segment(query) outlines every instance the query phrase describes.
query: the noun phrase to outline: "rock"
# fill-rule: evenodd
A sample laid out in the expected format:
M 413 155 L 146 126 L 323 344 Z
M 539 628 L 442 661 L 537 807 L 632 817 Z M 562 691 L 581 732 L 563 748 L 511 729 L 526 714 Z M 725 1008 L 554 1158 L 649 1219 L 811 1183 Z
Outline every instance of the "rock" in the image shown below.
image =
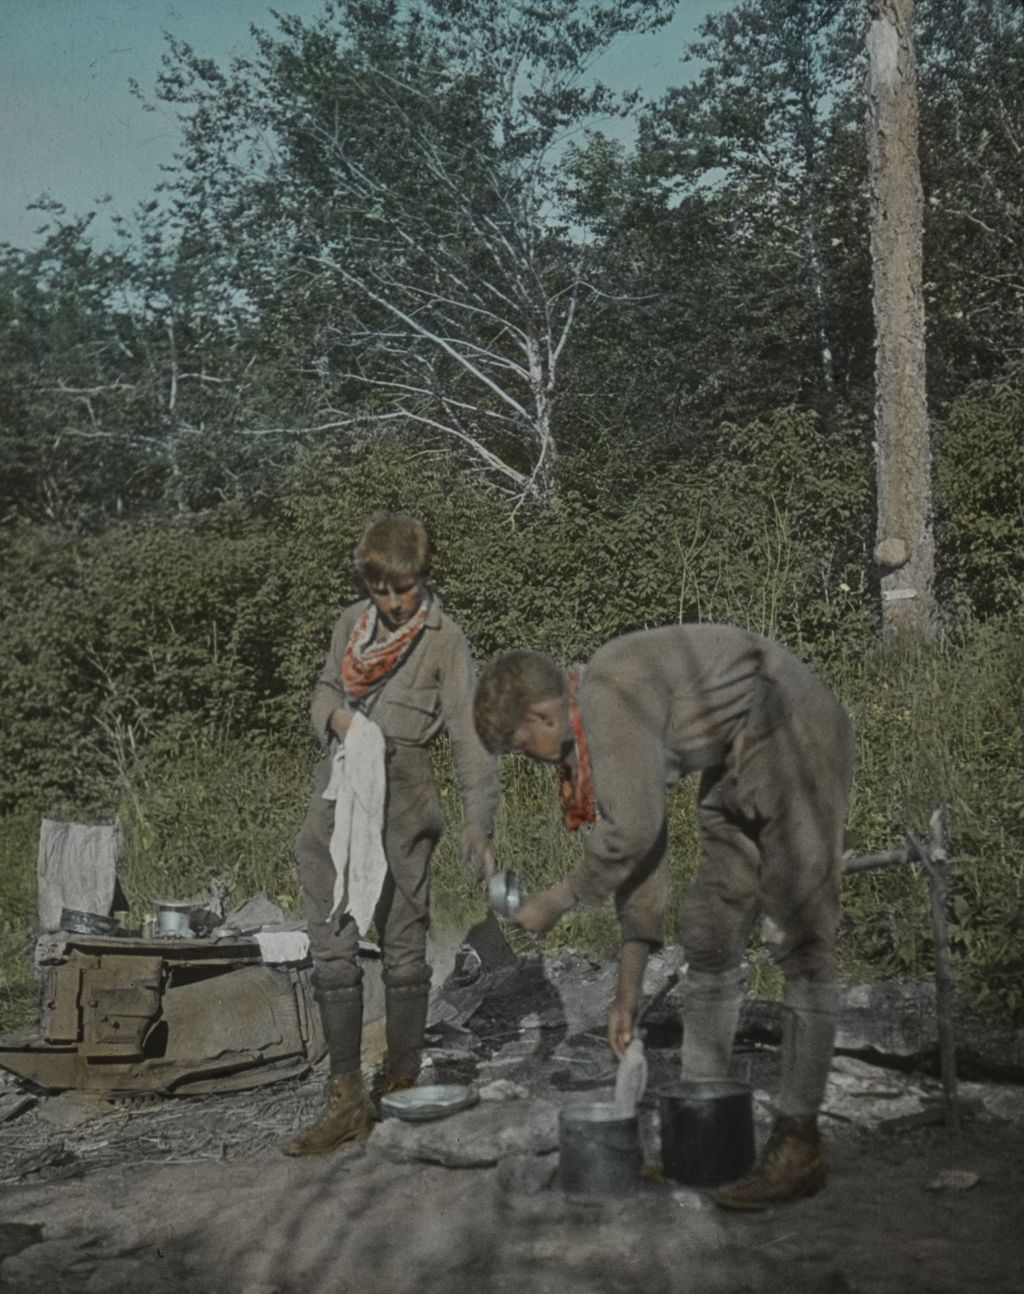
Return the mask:
M 554 1181 L 558 1167 L 558 1155 L 549 1153 L 544 1155 L 528 1154 L 508 1155 L 498 1166 L 498 1182 L 500 1189 L 507 1193 L 516 1194 L 534 1195 L 549 1188 Z
M 519 1000 L 530 998 L 539 991 L 550 986 L 543 962 L 540 958 L 519 958 L 515 964 L 502 967 L 491 973 L 488 997 L 493 999 L 512 998 Z
M 938 1026 L 934 983 L 929 981 L 887 980 L 870 984 L 851 986 L 844 990 L 835 1044 L 838 1050 L 877 1052 L 881 1054 L 934 1062 L 938 1049 Z M 1024 1077 L 1024 1029 L 997 1029 L 962 1009 L 954 1009 L 953 1030 L 958 1066 L 961 1071 L 997 1078 L 1019 1079 Z
M 41 1103 L 37 1111 L 38 1117 L 55 1129 L 65 1131 L 73 1129 L 102 1117 L 109 1116 L 112 1112 L 110 1105 L 100 1096 L 73 1091 L 69 1091 L 48 1099 Z
M 286 914 L 280 906 L 269 899 L 265 893 L 260 892 L 235 909 L 224 918 L 222 925 L 239 931 L 256 930 L 262 927 L 279 927 L 287 924 Z
M 710 1198 L 696 1190 L 684 1187 L 673 1190 L 671 1197 L 674 1204 L 685 1211 L 699 1211 L 712 1209 L 712 1203 Z
M 534 1101 L 517 1105 L 512 1113 L 505 1102 L 490 1101 L 467 1111 L 434 1122 L 410 1123 L 388 1118 L 374 1130 L 370 1143 L 374 1150 L 397 1162 L 416 1160 L 457 1168 L 495 1165 L 511 1155 L 536 1155 L 551 1152 L 558 1147 L 557 1107 L 547 1101 Z
M 873 1080 L 884 1076 L 887 1072 L 879 1066 L 853 1056 L 837 1055 L 832 1059 L 831 1070 L 832 1074 L 844 1075 L 867 1080 Z
M 614 1083 L 617 1071 L 617 1064 L 605 1039 L 584 1035 L 565 1040 L 552 1054 L 552 1061 L 566 1065 L 568 1070 L 568 1083 L 573 1084 L 585 1083 L 590 1084 Z
M 837 1049 L 855 1051 L 873 1050 L 886 1055 L 909 1057 L 928 1051 L 936 1045 L 937 1027 L 934 984 L 915 981 L 890 981 L 848 987 L 843 993 L 835 1045 Z
M 0 1223 L 0 1260 L 16 1255 L 25 1249 L 42 1241 L 43 1225 L 38 1223 Z
M 469 1064 L 475 1062 L 476 1058 L 474 1053 L 465 1048 L 454 1046 L 447 1046 L 442 1048 L 427 1048 L 424 1053 L 424 1060 L 431 1062 L 437 1066 L 457 1064 Z
M 492 1059 L 497 1060 L 503 1060 L 515 1058 L 521 1059 L 530 1057 L 535 1053 L 538 1043 L 538 1038 L 527 1031 L 525 1035 L 519 1038 L 503 1044 Z
M 508 1073 L 519 1072 L 532 1065 L 532 1057 L 528 1055 L 511 1055 L 513 1056 L 497 1057 L 480 1062 L 478 1068 L 478 1078 L 486 1083 L 494 1081 L 507 1081 Z
M 0 1093 L 0 1124 L 15 1118 L 20 1114 L 34 1107 L 37 1102 L 37 1098 L 30 1094 L 11 1091 Z
M 529 1098 L 529 1089 L 508 1079 L 495 1079 L 479 1088 L 478 1093 L 481 1101 L 503 1102 L 513 1100 L 523 1100 Z
M 980 1181 L 980 1175 L 972 1171 L 952 1169 L 942 1172 L 928 1183 L 927 1189 L 931 1191 L 941 1191 L 945 1190 L 960 1191 L 969 1190 Z
M 485 919 L 473 927 L 466 933 L 465 942 L 477 955 L 484 969 L 489 970 L 512 965 L 517 960 L 516 955 L 508 944 L 500 925 L 493 913 L 489 912 Z
M 591 1029 L 605 1030 L 608 1007 L 614 993 L 617 974 L 615 962 L 594 963 L 575 954 L 568 954 L 548 962 L 546 969 L 548 978 L 559 996 L 567 1036 L 583 1033 Z

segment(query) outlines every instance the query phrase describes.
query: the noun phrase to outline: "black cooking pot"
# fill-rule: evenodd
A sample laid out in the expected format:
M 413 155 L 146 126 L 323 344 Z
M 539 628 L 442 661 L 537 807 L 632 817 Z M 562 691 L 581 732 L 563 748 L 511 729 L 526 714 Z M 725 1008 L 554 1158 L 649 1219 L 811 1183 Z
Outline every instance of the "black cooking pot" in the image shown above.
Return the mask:
M 752 1166 L 755 1156 L 752 1091 L 748 1085 L 736 1080 L 679 1080 L 658 1090 L 662 1163 L 666 1175 L 684 1184 L 697 1187 L 711 1187 L 738 1180 Z

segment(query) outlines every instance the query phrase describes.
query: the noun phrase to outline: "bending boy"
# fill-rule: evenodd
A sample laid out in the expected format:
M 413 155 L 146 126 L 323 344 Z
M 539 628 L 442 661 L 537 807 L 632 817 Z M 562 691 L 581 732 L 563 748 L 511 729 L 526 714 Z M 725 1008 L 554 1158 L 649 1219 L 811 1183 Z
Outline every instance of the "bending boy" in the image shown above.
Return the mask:
M 717 1192 L 715 1200 L 726 1207 L 754 1209 L 815 1193 L 825 1182 L 825 1164 L 817 1119 L 831 1062 L 838 994 L 835 940 L 838 923 L 842 836 L 853 766 L 851 723 L 838 702 L 807 666 L 778 644 L 729 625 L 699 624 L 668 627 L 620 636 L 598 650 L 585 670 L 563 671 L 551 658 L 522 650 L 500 657 L 481 677 L 473 707 L 477 730 L 489 751 L 519 753 L 561 767 L 562 809 L 569 827 L 589 824 L 581 867 L 565 880 L 528 900 L 515 919 L 525 929 L 543 935 L 576 903 L 596 904 L 613 895 L 622 932 L 618 987 L 609 1014 L 609 1042 L 619 1057 L 630 1040 L 649 951 L 661 944 L 668 886 L 666 788 L 693 771 L 700 774 L 698 814 L 703 858 L 683 906 L 680 935 L 689 970 L 684 980 L 682 1078 L 725 1078 L 744 991 L 743 966 L 748 937 L 758 916 L 768 916 L 779 937 L 773 953 L 785 979 L 781 1078 L 771 1136 L 749 1176 Z
M 325 1115 L 285 1148 L 290 1155 L 322 1153 L 369 1135 L 376 1114 L 361 1077 L 362 973 L 358 960 L 359 930 L 349 906 L 338 904 L 340 884 L 332 849 L 336 805 L 326 798 L 338 747 L 358 726 L 357 715 L 372 720 L 385 771 L 381 873 L 366 878 L 367 850 L 352 851 L 349 890 L 362 885 L 382 945 L 387 1058 L 375 1084 L 374 1098 L 413 1085 L 419 1070 L 431 980 L 425 947 L 429 922 L 430 860 L 445 825 L 428 749 L 444 726 L 450 736 L 465 815 L 463 856 L 490 871 L 495 867 L 489 840 L 497 802 L 497 764 L 480 742 L 471 719 L 475 669 L 465 637 L 424 582 L 430 568 L 428 534 L 420 521 L 403 514 L 379 513 L 368 524 L 353 555 L 356 575 L 369 597 L 344 608 L 334 628 L 328 658 L 312 695 L 312 728 L 326 750 L 316 770 L 308 810 L 294 848 L 305 900 L 314 970 L 313 983 L 327 1041 L 331 1074 Z M 361 758 L 348 742 L 345 759 Z

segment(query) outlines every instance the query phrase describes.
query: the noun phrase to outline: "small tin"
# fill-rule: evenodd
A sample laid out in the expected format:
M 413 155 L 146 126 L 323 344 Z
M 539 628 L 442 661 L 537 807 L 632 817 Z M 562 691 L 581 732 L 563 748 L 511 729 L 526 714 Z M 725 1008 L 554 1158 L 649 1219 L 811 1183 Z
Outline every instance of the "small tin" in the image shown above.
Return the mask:
M 120 922 L 116 917 L 73 909 L 63 908 L 60 920 L 60 928 L 70 932 L 99 937 L 124 935 L 124 930 Z
M 157 936 L 176 938 L 187 938 L 192 936 L 191 916 L 193 905 L 190 901 L 158 900 L 155 905 L 157 910 L 156 932 Z
M 513 919 L 525 901 L 516 873 L 510 870 L 497 872 L 489 878 L 487 886 L 488 901 L 495 914 L 506 919 Z

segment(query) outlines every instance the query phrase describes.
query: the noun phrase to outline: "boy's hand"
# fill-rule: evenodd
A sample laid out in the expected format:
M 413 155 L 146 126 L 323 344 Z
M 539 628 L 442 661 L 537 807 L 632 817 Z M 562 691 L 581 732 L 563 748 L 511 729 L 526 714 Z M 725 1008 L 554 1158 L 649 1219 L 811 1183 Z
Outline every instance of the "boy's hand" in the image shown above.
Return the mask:
M 630 1006 L 619 1002 L 616 997 L 609 1009 L 607 1020 L 608 1042 L 616 1059 L 621 1060 L 629 1044 L 632 1040 L 635 1012 Z
M 498 869 L 490 838 L 478 828 L 468 826 L 463 829 L 460 852 L 463 864 L 480 874 L 486 882 Z
M 575 906 L 576 898 L 566 882 L 562 882 L 529 898 L 512 918 L 512 922 L 531 933 L 544 936 L 560 919 L 563 915 Z
M 329 732 L 340 741 L 344 741 L 354 716 L 350 711 L 338 708 L 331 713 L 328 722 Z
M 627 940 L 622 945 L 620 952 L 618 978 L 615 996 L 608 1012 L 608 1038 L 610 1046 L 616 1058 L 620 1059 L 633 1036 L 635 1020 L 642 994 L 644 976 L 650 952 L 650 945 L 643 941 Z

